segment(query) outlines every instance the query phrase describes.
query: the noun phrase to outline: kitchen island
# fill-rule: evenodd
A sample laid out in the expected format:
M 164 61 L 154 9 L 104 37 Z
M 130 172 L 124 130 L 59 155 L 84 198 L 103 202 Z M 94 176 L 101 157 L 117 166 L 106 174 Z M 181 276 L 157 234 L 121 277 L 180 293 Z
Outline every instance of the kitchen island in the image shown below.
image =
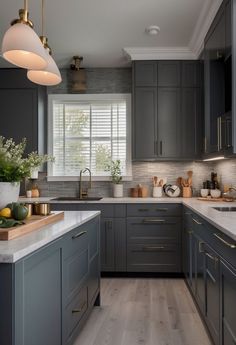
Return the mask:
M 95 304 L 100 304 L 100 211 L 70 211 L 65 213 L 64 220 L 44 227 L 29 234 L 10 241 L 0 241 L 0 345 L 69 345 L 73 343 Z

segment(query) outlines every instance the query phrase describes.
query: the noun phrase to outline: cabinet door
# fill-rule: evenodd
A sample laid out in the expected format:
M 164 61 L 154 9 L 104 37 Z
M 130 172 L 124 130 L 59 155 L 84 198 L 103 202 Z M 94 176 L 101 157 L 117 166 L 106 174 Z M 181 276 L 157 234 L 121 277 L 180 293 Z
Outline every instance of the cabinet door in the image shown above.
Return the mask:
M 205 244 L 204 246 L 205 256 L 205 265 L 206 287 L 206 320 L 209 330 L 214 341 L 216 345 L 219 344 L 220 334 L 220 288 L 219 257 L 209 246 Z
M 236 321 L 235 323 L 236 317 L 236 270 L 225 263 L 221 263 L 221 282 L 222 286 L 221 293 L 221 301 L 222 305 L 221 312 L 222 336 L 222 345 L 234 345 L 236 342 Z
M 136 61 L 138 62 L 134 62 L 134 85 L 137 86 L 157 86 L 157 62 L 155 61 Z
M 133 126 L 133 159 L 152 159 L 156 157 L 156 129 L 157 107 L 157 88 L 152 88 L 147 87 L 145 88 L 135 88 L 134 103 Z
M 158 64 L 158 87 L 178 87 L 180 86 L 181 76 L 181 65 L 180 61 L 159 61 Z
M 205 122 L 206 120 L 205 126 L 207 142 L 207 153 L 214 153 L 221 150 L 220 143 L 220 138 L 219 117 L 225 113 L 225 66 L 224 62 L 225 54 L 225 13 L 222 7 L 218 13 L 211 30 L 205 43 Z
M 188 88 L 184 87 L 182 90 L 182 104 L 181 108 L 182 118 L 182 154 L 181 152 L 183 158 L 199 158 L 201 154 L 201 141 L 202 135 L 203 117 L 203 113 L 201 112 L 202 108 L 201 92 L 200 88 Z
M 115 271 L 119 272 L 123 272 L 126 271 L 126 255 L 127 251 L 126 240 L 126 218 L 114 218 L 115 236 Z
M 182 64 L 182 87 L 200 87 L 201 85 L 202 80 L 201 65 L 200 61 L 183 61 Z
M 1 117 L 1 122 L 0 135 L 1 135 L 7 138 L 13 138 L 17 142 L 21 141 L 24 136 L 27 140 L 26 153 L 38 150 L 38 130 L 37 93 L 37 89 L 0 89 Z M 20 126 L 16 125 L 18 122 L 24 124 Z
M 205 287 L 205 260 L 204 243 L 201 239 L 196 236 L 195 237 L 195 245 L 196 265 L 196 284 L 195 289 L 196 299 L 199 307 L 202 312 L 203 315 L 205 315 L 206 302 Z
M 15 345 L 40 345 L 44 344 L 57 345 L 61 345 L 61 296 L 62 292 L 61 285 L 61 261 L 62 263 L 60 241 L 59 241 L 42 249 L 15 264 L 15 279 L 17 288 L 15 291 L 15 306 L 16 310 L 15 315 Z
M 158 155 L 163 158 L 179 158 L 181 151 L 181 123 L 180 100 L 180 88 L 159 88 L 158 91 Z
M 101 221 L 101 271 L 109 271 L 114 272 L 115 270 L 115 239 L 114 222 L 113 218 L 102 218 Z

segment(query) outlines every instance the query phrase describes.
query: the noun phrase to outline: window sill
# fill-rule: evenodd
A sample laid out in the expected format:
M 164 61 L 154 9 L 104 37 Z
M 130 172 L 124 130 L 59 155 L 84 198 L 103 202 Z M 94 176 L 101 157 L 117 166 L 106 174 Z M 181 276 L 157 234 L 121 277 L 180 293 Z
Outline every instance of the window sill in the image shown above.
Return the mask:
M 47 181 L 50 182 L 67 182 L 71 181 L 71 182 L 75 181 L 79 181 L 79 176 L 47 176 Z M 110 177 L 104 176 L 92 176 L 92 181 L 108 182 L 112 182 Z M 122 176 L 122 181 L 124 182 L 133 180 L 132 176 Z M 89 177 L 87 176 L 83 176 L 83 181 L 89 181 Z

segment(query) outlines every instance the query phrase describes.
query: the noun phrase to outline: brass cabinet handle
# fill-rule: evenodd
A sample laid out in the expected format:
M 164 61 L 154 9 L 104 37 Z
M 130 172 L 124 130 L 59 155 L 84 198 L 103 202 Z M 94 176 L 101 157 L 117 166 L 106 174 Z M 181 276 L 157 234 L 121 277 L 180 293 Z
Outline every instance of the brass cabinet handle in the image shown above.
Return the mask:
M 153 249 L 153 251 L 162 249 L 166 249 L 165 248 L 164 246 L 144 246 L 143 248 L 144 252 L 145 250 L 150 251 L 152 251 Z
M 162 157 L 163 153 L 163 143 L 161 139 L 160 144 L 160 154 Z
M 220 131 L 219 120 L 219 116 L 217 119 L 217 150 L 220 151 Z
M 138 211 L 142 212 L 146 212 L 150 210 L 148 209 L 138 209 Z
M 156 211 L 159 212 L 157 211 L 163 212 L 167 212 L 168 210 L 168 208 L 157 208 Z
M 189 229 L 188 234 L 192 234 L 194 232 L 190 230 Z
M 75 239 L 80 237 L 87 233 L 87 231 L 83 231 L 81 232 L 76 234 L 72 236 L 72 239 Z
M 205 251 L 205 255 L 209 258 L 215 262 L 218 262 L 218 258 Z
M 81 313 L 82 312 L 84 308 L 87 303 L 88 302 L 84 302 L 80 309 L 74 309 L 72 310 L 72 314 L 77 313 Z
M 207 153 L 207 138 L 205 135 L 204 140 L 204 152 Z
M 231 248 L 231 249 L 235 249 L 236 248 L 236 244 L 230 243 L 222 238 L 219 234 L 215 233 L 213 235 L 223 243 L 227 246 Z
M 166 221 L 163 219 L 145 219 L 144 218 L 143 223 L 148 224 L 160 223 L 164 223 Z
M 194 218 L 192 216 L 192 220 L 198 225 L 202 225 L 202 223 L 201 223 Z
M 222 149 L 222 118 L 220 115 L 219 120 L 219 145 L 221 151 Z

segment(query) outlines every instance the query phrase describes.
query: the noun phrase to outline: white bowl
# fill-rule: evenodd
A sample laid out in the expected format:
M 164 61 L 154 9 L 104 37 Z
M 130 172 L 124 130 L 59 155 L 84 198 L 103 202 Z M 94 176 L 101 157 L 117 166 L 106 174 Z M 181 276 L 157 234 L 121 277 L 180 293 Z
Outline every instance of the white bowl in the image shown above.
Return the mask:
M 201 191 L 200 192 L 202 197 L 207 197 L 209 194 L 209 189 L 201 189 Z
M 213 189 L 215 190 L 211 190 L 210 193 L 213 198 L 220 198 L 221 194 L 221 191 L 218 189 Z

